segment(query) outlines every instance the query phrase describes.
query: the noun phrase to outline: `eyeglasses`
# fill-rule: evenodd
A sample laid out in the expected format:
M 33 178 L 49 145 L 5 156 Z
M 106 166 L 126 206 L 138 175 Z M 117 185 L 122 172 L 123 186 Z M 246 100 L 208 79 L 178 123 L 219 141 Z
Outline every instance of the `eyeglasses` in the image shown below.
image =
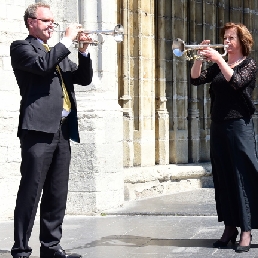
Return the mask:
M 42 19 L 33 17 L 29 17 L 29 18 L 39 20 L 45 23 L 52 23 L 54 28 L 56 28 L 60 25 L 57 23 L 53 21 L 55 20 L 46 19 Z
M 237 39 L 237 37 L 235 36 L 230 36 L 228 37 L 224 37 L 224 40 L 232 41 Z

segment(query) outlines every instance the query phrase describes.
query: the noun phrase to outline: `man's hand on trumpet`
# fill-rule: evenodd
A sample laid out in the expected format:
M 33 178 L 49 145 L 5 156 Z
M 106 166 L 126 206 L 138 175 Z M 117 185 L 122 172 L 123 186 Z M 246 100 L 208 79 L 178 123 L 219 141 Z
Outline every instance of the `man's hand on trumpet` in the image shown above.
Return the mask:
M 79 32 L 77 38 L 79 45 L 78 50 L 81 52 L 85 52 L 90 43 L 91 41 L 92 43 L 92 38 L 89 36 L 90 35 L 84 32 Z
M 80 31 L 82 31 L 82 26 L 81 24 L 73 23 L 69 25 L 65 31 L 65 37 L 70 38 L 73 42 L 76 38 L 77 40 L 77 36 Z
M 81 24 L 73 23 L 74 24 L 70 24 L 65 31 L 65 37 L 69 38 L 73 41 L 75 41 L 75 39 L 78 43 L 78 50 L 81 52 L 85 52 L 88 46 L 92 40 L 88 34 L 84 32 Z M 87 43 L 84 43 L 85 42 Z

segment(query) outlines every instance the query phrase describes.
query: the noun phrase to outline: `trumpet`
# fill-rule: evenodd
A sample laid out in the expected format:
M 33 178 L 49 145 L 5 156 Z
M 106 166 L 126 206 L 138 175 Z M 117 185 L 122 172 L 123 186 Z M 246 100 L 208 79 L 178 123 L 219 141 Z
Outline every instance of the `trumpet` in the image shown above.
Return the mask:
M 117 43 L 121 43 L 123 41 L 124 35 L 124 29 L 122 25 L 121 24 L 117 24 L 114 28 L 113 30 L 97 30 L 91 31 L 82 29 L 82 30 L 80 33 L 92 34 L 99 35 L 110 35 L 114 37 L 114 39 Z M 79 48 L 83 47 L 83 44 L 88 44 L 93 45 L 95 46 L 103 43 L 98 40 L 84 41 L 79 41 L 79 35 L 78 33 L 77 40 L 76 38 L 73 42 L 75 45 L 75 47 L 79 47 Z M 57 32 L 62 33 L 66 32 L 58 30 Z
M 199 54 L 190 54 L 190 51 L 194 51 L 203 49 L 207 47 L 214 48 L 224 48 L 224 53 L 220 55 L 222 56 L 226 56 L 227 55 L 227 51 L 228 45 L 219 44 L 199 45 L 186 45 L 184 41 L 179 38 L 177 38 L 177 39 L 173 41 L 172 48 L 173 52 L 175 56 L 180 57 L 184 55 L 187 60 L 189 61 L 193 59 L 202 60 L 206 60 L 204 59 L 206 58 Z

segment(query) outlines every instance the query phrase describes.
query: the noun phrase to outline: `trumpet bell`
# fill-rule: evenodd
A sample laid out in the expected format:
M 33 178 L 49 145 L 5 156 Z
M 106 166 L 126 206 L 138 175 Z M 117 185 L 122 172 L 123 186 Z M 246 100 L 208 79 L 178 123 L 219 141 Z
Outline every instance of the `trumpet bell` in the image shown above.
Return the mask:
M 117 43 L 121 43 L 123 41 L 124 35 L 124 28 L 121 24 L 117 24 L 114 29 L 114 39 Z
M 184 41 L 179 38 L 177 38 L 177 39 L 173 41 L 172 48 L 173 52 L 175 55 L 175 56 L 179 57 L 183 56 L 185 50 L 184 47 L 185 44 Z
M 179 57 L 183 56 L 184 52 L 180 51 L 180 49 L 176 49 L 178 48 L 174 49 L 173 48 L 173 52 L 175 56 Z

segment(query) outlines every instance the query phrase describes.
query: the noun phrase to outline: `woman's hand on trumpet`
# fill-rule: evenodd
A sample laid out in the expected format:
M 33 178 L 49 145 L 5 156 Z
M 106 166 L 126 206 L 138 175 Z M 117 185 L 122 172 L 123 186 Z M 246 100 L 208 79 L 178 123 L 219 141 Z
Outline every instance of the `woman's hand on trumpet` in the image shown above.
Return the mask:
M 204 57 L 206 59 L 204 60 L 211 61 L 216 63 L 218 62 L 222 59 L 223 59 L 220 53 L 213 48 L 207 47 L 204 48 L 199 50 L 198 53 L 200 55 Z M 210 40 L 203 40 L 201 44 L 202 45 L 208 45 L 210 44 Z

